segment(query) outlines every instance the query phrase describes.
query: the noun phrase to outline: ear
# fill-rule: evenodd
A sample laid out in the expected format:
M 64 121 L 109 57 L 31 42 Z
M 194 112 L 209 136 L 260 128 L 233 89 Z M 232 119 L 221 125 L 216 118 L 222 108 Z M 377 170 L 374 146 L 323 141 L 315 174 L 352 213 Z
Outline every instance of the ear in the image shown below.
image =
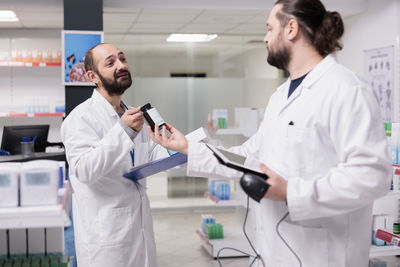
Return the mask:
M 91 70 L 86 73 L 86 74 L 89 80 L 90 81 L 96 84 L 98 84 L 99 79 L 97 74 L 92 70 Z
M 298 35 L 300 30 L 298 22 L 294 19 L 290 19 L 287 25 L 285 30 L 286 32 L 287 37 L 289 41 L 293 41 Z

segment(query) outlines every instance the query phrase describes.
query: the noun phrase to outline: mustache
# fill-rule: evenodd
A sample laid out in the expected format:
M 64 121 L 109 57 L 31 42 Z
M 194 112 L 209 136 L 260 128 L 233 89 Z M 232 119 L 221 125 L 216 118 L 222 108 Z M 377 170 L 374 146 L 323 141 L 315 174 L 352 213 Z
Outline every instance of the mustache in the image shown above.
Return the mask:
M 115 73 L 114 77 L 117 78 L 126 74 L 130 75 L 130 72 L 126 70 L 122 70 L 120 71 L 116 73 Z

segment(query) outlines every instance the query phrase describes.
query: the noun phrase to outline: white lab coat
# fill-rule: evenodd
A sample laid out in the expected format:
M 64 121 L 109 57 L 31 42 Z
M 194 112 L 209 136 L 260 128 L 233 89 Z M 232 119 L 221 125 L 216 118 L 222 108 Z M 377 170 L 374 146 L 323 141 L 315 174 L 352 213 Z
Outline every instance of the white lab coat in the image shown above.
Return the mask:
M 372 201 L 388 193 L 391 181 L 391 165 L 388 158 L 388 148 L 377 99 L 373 91 L 363 83 L 350 71 L 337 62 L 331 54 L 313 69 L 288 99 L 289 80 L 277 89 L 271 98 L 265 112 L 264 120 L 256 134 L 241 146 L 230 148 L 234 152 L 253 157 L 264 163 L 288 180 L 287 195 L 287 202 L 263 199 L 260 204 L 254 202 L 256 221 L 256 240 L 257 248 L 268 267 L 290 267 L 299 266 L 298 262 L 278 236 L 275 229 L 279 220 L 289 211 L 289 217 L 280 225 L 279 230 L 284 238 L 300 258 L 304 267 L 368 267 L 369 252 L 371 240 Z M 223 177 L 241 177 L 239 173 L 220 165 L 203 144 L 189 143 L 188 175 L 213 177 L 215 173 Z
M 101 94 L 94 90 L 92 97 L 75 108 L 63 122 L 61 130 L 62 139 L 66 149 L 70 178 L 73 189 L 73 208 L 76 252 L 77 256 L 78 266 L 88 267 L 92 266 L 101 267 L 119 266 L 138 267 L 156 267 L 156 253 L 151 212 L 145 188 L 145 180 L 135 183 L 122 177 L 132 166 L 130 152 L 134 147 L 135 165 L 140 165 L 154 159 L 168 156 L 167 151 L 151 141 L 145 127 L 132 140 L 123 127 L 123 123 L 116 112 Z

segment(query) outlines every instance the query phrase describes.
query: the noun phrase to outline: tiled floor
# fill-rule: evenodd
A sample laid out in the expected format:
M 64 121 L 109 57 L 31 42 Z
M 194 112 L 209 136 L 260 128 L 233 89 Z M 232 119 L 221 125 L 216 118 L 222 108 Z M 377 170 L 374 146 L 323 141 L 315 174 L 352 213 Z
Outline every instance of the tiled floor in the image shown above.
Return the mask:
M 184 214 L 157 214 L 153 215 L 154 219 L 154 228 L 157 247 L 158 263 L 158 267 L 219 267 L 218 262 L 211 257 L 201 246 L 201 240 L 195 232 L 196 228 L 200 228 L 200 214 L 194 213 L 188 213 Z M 218 222 L 222 223 L 226 227 L 234 227 L 237 220 L 234 211 L 227 213 L 213 213 Z M 249 265 L 249 257 L 237 258 L 222 259 L 221 262 L 223 267 L 241 267 Z
M 211 257 L 201 246 L 201 242 L 194 230 L 200 226 L 200 213 L 185 212 L 180 214 L 157 213 L 153 215 L 154 219 L 154 228 L 157 247 L 158 263 L 159 267 L 219 267 L 218 262 Z M 237 218 L 234 212 L 216 212 L 212 213 L 219 223 L 223 224 L 225 228 L 234 228 L 241 229 L 237 225 Z M 222 266 L 227 267 L 244 267 L 249 266 L 249 258 L 245 257 L 241 258 L 231 258 L 221 260 Z M 396 257 L 384 257 L 383 260 L 387 261 L 387 267 L 400 267 L 400 258 Z

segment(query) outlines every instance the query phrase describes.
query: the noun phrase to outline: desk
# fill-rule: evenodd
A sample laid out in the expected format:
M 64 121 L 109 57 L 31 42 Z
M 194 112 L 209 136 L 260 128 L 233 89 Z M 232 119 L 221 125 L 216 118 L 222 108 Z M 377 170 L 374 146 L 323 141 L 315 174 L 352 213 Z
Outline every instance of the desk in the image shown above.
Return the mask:
M 35 152 L 32 156 L 26 157 L 22 155 L 1 156 L 0 157 L 0 163 L 5 162 L 24 162 L 34 160 L 44 159 L 49 160 L 66 161 L 66 159 L 65 152 L 48 153 L 44 152 Z

